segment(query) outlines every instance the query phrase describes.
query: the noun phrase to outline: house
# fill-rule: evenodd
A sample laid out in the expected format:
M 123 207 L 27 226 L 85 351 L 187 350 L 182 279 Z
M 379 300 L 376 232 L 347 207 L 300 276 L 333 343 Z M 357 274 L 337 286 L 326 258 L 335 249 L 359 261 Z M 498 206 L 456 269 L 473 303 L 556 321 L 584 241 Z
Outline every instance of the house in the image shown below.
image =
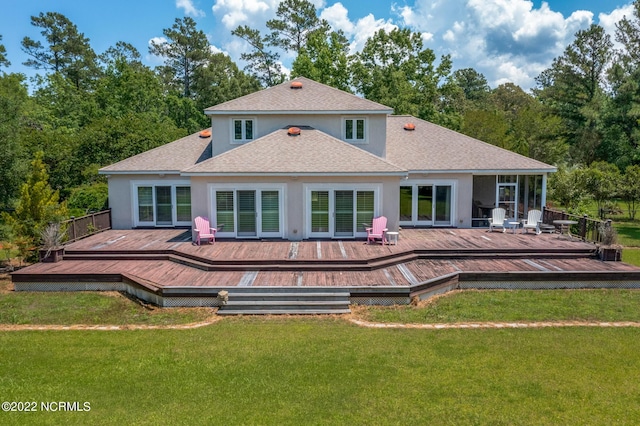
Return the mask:
M 304 78 L 297 79 L 208 108 L 204 111 L 211 119 L 211 128 L 102 168 L 100 173 L 108 176 L 113 229 L 155 227 L 189 227 L 196 215 L 208 216 L 219 229 L 218 236 L 232 238 L 278 238 L 292 240 L 319 238 L 356 238 L 365 236 L 365 224 L 378 215 L 387 216 L 389 230 L 410 226 L 467 228 L 485 226 L 491 209 L 498 205 L 506 209 L 509 218 L 520 219 L 528 210 L 544 206 L 547 174 L 556 171 L 554 167 L 500 148 L 411 116 L 394 116 L 391 108 Z

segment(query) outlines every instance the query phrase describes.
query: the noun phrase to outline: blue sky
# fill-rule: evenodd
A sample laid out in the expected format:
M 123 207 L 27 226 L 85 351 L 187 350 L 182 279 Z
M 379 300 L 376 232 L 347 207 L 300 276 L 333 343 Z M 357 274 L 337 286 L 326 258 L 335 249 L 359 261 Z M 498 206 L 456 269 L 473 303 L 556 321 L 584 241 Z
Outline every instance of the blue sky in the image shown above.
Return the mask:
M 358 51 L 369 36 L 380 28 L 407 27 L 422 34 L 425 46 L 434 50 L 437 55 L 452 54 L 454 69 L 471 67 L 484 74 L 492 87 L 510 80 L 527 90 L 535 84 L 534 78 L 552 62 L 573 39 L 575 32 L 597 22 L 613 35 L 615 23 L 625 15 L 630 16 L 632 0 L 535 0 L 343 0 L 339 2 L 328 0 L 311 0 L 325 19 L 335 28 L 343 29 L 350 40 L 352 52 Z M 33 75 L 34 71 L 20 64 L 26 60 L 19 43 L 25 35 L 39 40 L 39 30 L 30 24 L 30 16 L 37 16 L 40 12 L 57 11 L 68 17 L 89 40 L 98 54 L 119 41 L 130 42 L 141 52 L 146 63 L 152 67 L 161 63 L 161 59 L 148 55 L 149 40 L 162 37 L 162 30 L 171 26 L 177 17 L 191 16 L 208 36 L 213 49 L 226 52 L 242 67 L 238 57 L 246 47 L 240 40 L 230 35 L 231 30 L 242 24 L 261 29 L 266 21 L 274 16 L 279 0 L 114 0 L 107 2 L 96 2 L 84 0 L 4 0 L 0 12 L 0 33 L 12 66 L 4 71 Z M 283 66 L 290 66 L 291 58 L 283 57 Z

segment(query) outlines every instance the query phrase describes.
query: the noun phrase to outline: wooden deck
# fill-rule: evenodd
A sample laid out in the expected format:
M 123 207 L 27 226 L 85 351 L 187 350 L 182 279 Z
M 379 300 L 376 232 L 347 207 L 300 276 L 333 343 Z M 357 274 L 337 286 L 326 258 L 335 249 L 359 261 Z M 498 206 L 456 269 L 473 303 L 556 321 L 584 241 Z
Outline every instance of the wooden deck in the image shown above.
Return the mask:
M 361 240 L 333 240 L 293 242 L 279 240 L 217 241 L 212 245 L 192 245 L 190 230 L 111 230 L 68 245 L 63 262 L 34 264 L 13 274 L 13 282 L 80 280 L 89 281 L 115 277 L 122 274 L 159 288 L 174 287 L 349 287 L 413 286 L 448 274 L 465 272 L 522 273 L 595 273 L 634 279 L 640 269 L 620 262 L 603 262 L 595 259 L 595 245 L 553 234 L 490 233 L 483 229 L 404 229 L 397 245 L 368 244 Z

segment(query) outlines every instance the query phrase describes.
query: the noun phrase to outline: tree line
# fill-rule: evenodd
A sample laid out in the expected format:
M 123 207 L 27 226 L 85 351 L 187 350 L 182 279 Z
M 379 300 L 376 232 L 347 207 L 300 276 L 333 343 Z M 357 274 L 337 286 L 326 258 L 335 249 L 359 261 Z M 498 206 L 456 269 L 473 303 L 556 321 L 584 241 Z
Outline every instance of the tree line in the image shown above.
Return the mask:
M 202 109 L 282 82 L 286 78 L 279 57 L 293 54 L 291 77 L 304 76 L 394 108 L 395 114 L 410 114 L 487 142 L 565 169 L 589 168 L 592 163 L 605 162 L 625 174 L 628 167 L 640 165 L 640 0 L 633 2 L 633 14 L 617 23 L 614 38 L 622 48 L 614 50 L 612 38 L 598 24 L 577 32 L 572 43 L 536 79 L 536 87 L 529 93 L 511 82 L 491 89 L 484 75 L 471 68 L 454 70 L 450 55 L 439 56 L 424 46 L 420 34 L 405 28 L 379 31 L 369 38 L 360 52 L 351 54 L 344 32 L 333 30 L 308 0 L 285 0 L 280 3 L 275 18 L 266 22 L 267 34 L 245 25 L 231 31 L 247 45 L 241 59 L 246 65 L 242 70 L 226 54 L 213 52 L 205 34 L 190 17 L 176 18 L 172 26 L 163 30 L 164 41 L 151 43 L 149 53 L 163 58 L 163 65 L 152 68 L 142 63 L 140 51 L 123 40 L 101 53 L 95 53 L 88 38 L 63 14 L 47 11 L 31 17 L 32 33 L 23 38 L 21 48 L 30 58 L 24 64 L 38 71 L 29 92 L 25 75 L 4 71 L 11 69 L 0 37 L 0 210 L 19 208 L 22 186 L 45 166 L 48 183 L 72 212 L 102 208 L 106 199 L 106 184 L 97 169 L 210 126 Z

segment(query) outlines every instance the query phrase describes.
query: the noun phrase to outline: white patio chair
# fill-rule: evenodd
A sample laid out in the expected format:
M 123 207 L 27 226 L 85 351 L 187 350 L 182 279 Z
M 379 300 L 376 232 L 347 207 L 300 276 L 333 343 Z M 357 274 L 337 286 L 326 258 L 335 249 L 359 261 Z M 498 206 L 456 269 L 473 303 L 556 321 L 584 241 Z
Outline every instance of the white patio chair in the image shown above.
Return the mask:
M 526 222 L 523 223 L 523 228 L 522 232 L 527 233 L 529 229 L 535 229 L 536 236 L 537 235 L 541 234 L 541 230 L 540 226 L 542 222 L 542 211 L 534 209 L 529 211 Z
M 499 207 L 492 210 L 492 215 L 491 219 L 489 223 L 489 231 L 492 232 L 494 228 L 502 228 L 503 234 L 506 230 L 504 223 L 506 213 L 505 209 Z

